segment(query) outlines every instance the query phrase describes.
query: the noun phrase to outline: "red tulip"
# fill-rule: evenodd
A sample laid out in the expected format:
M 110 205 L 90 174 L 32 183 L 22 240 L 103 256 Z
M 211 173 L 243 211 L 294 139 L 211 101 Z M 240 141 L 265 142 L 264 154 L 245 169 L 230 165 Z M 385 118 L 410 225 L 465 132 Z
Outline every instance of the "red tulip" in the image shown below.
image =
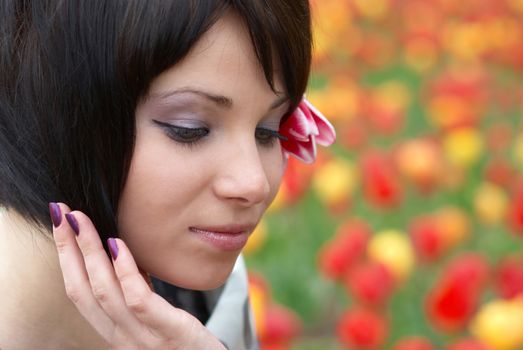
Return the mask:
M 487 281 L 489 274 L 489 267 L 487 261 L 484 256 L 478 253 L 465 253 L 458 256 L 448 264 L 444 272 L 443 278 L 453 283 L 460 284 L 462 288 L 470 290 L 476 290 L 484 286 Z
M 355 57 L 356 58 L 367 64 L 377 68 L 386 65 L 392 59 L 395 48 L 392 41 L 377 34 L 371 33 L 367 33 L 364 40 L 362 40 L 354 53 Z
M 404 124 L 405 114 L 403 110 L 390 106 L 388 106 L 378 101 L 371 100 L 366 104 L 365 117 L 369 120 L 370 124 L 376 131 L 386 135 L 396 134 Z
M 340 278 L 345 275 L 348 270 L 365 254 L 368 240 L 371 234 L 371 231 L 367 224 L 361 220 L 353 219 L 343 224 L 332 239 L 323 246 L 319 254 L 319 259 L 320 269 L 326 277 L 335 279 Z
M 429 318 L 433 325 L 442 330 L 450 332 L 458 330 L 464 327 L 474 311 L 476 307 L 477 295 L 460 288 L 459 284 L 451 283 L 444 283 L 437 286 L 427 297 L 427 311 Z
M 474 339 L 463 339 L 454 342 L 450 344 L 445 347 L 445 350 L 492 350 L 482 343 Z
M 443 75 L 439 78 L 435 79 L 430 89 L 430 95 L 431 97 L 429 113 L 436 124 L 447 130 L 452 128 L 477 125 L 478 118 L 482 116 L 481 112 L 485 110 L 484 106 L 488 96 L 486 88 L 488 86 L 486 77 L 483 73 L 473 74 L 467 71 L 460 73 L 453 72 Z
M 507 124 L 498 123 L 493 125 L 488 128 L 486 136 L 486 143 L 489 150 L 498 153 L 503 152 L 510 147 L 511 141 L 513 138 L 513 128 Z
M 509 226 L 516 234 L 523 235 L 523 184 L 518 184 L 515 189 L 512 197 L 509 203 L 508 216 Z
M 485 167 L 484 172 L 484 176 L 486 180 L 495 184 L 501 187 L 506 187 L 511 185 L 514 179 L 516 172 L 512 165 L 508 161 L 501 158 L 494 158 L 489 161 Z
M 433 261 L 439 258 L 444 251 L 445 246 L 445 242 L 441 231 L 441 227 L 432 216 L 423 216 L 416 219 L 411 223 L 409 231 L 415 250 L 422 261 Z
M 290 345 L 292 341 L 301 332 L 301 322 L 297 316 L 290 310 L 284 307 L 278 305 L 272 304 L 267 309 L 265 313 L 265 323 L 263 336 L 260 338 L 261 348 L 265 350 L 270 348 L 272 349 L 276 348 L 281 349 L 290 349 Z
M 392 274 L 386 266 L 378 262 L 372 261 L 368 261 L 359 264 L 349 271 L 345 281 L 346 286 L 349 291 L 356 299 L 365 304 L 373 306 L 382 306 L 391 294 L 394 286 L 394 278 Z
M 434 350 L 434 348 L 429 340 L 424 337 L 418 336 L 407 337 L 402 339 L 395 344 L 392 350 Z
M 393 167 L 392 161 L 383 154 L 378 152 L 372 151 L 363 156 L 361 164 L 363 177 L 362 177 L 364 190 L 367 200 L 378 207 L 391 207 L 397 205 L 400 201 L 400 181 Z
M 433 80 L 433 83 L 431 87 L 431 94 L 436 95 L 452 95 L 464 100 L 473 105 L 471 106 L 481 105 L 487 101 L 488 95 L 487 86 L 488 88 L 488 76 L 480 71 L 477 73 L 472 73 L 469 71 L 459 71 L 455 70 L 450 73 L 446 73 L 437 79 Z
M 519 295 L 523 295 L 523 258 L 521 257 L 512 256 L 506 258 L 502 261 L 500 263 L 495 274 L 495 282 L 496 288 L 500 296 L 507 299 L 513 298 Z
M 388 323 L 384 316 L 368 309 L 360 308 L 356 308 L 345 312 L 342 316 L 337 327 L 337 335 L 342 344 L 351 348 L 358 349 L 381 349 L 388 332 Z
M 369 131 L 367 125 L 360 119 L 354 119 L 356 120 L 351 120 L 343 124 L 340 128 L 339 142 L 344 146 L 349 149 L 361 149 L 366 143 L 369 138 Z
M 280 188 L 280 191 L 283 191 L 285 204 L 292 204 L 298 201 L 304 193 L 309 187 L 314 167 L 304 164 L 295 158 L 288 158 L 287 167 L 284 174 Z
M 268 342 L 270 343 L 260 343 L 260 349 L 263 350 L 289 350 L 293 347 L 292 346 L 288 344 L 272 343 Z
M 427 294 L 426 303 L 426 309 L 429 319 L 434 326 L 444 331 L 451 332 L 464 328 L 476 309 L 478 305 L 480 295 L 487 278 L 488 272 L 488 267 L 486 261 L 482 256 L 475 254 L 464 254 L 451 262 L 444 271 L 442 278 L 438 281 L 433 289 Z

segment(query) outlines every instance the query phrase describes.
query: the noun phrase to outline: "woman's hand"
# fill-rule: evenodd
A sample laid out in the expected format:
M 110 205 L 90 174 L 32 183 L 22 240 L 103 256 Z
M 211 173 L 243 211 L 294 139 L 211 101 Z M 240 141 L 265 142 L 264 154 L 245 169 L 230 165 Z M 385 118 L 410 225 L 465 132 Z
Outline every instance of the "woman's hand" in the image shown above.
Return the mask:
M 183 310 L 175 308 L 153 291 L 140 272 L 129 250 L 121 239 L 110 239 L 111 252 L 113 256 L 112 264 L 104 250 L 98 234 L 90 219 L 82 212 L 70 210 L 64 203 L 50 203 L 50 210 L 54 225 L 53 232 L 64 280 L 66 293 L 83 316 L 106 341 L 112 349 L 226 349 L 195 317 Z

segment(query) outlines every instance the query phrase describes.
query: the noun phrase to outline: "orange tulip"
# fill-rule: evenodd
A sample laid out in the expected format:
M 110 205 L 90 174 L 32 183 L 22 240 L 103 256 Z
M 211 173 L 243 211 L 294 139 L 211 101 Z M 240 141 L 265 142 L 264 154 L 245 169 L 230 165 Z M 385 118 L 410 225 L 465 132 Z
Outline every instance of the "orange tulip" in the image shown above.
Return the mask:
M 444 250 L 448 251 L 450 249 L 455 247 L 466 239 L 470 235 L 471 229 L 471 221 L 465 211 L 458 207 L 454 206 L 445 206 L 445 207 L 438 209 L 433 215 L 435 221 L 442 235 Z
M 426 139 L 419 138 L 403 142 L 398 148 L 395 159 L 399 170 L 404 177 L 415 185 L 421 192 L 426 193 L 431 192 L 437 185 L 440 182 L 443 170 L 443 159 L 440 147 L 433 141 Z

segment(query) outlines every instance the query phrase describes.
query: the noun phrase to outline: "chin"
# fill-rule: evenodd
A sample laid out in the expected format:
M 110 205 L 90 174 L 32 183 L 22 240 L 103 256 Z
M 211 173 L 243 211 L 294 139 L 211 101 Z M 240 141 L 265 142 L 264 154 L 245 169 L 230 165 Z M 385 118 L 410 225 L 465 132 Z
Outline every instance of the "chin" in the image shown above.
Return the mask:
M 215 289 L 222 286 L 226 281 L 232 271 L 234 264 L 232 264 L 229 269 L 213 270 L 206 273 L 193 273 L 189 276 L 185 274 L 181 276 L 169 274 L 168 271 L 161 271 L 165 273 L 153 274 L 152 275 L 161 280 L 170 284 L 186 289 L 204 291 Z

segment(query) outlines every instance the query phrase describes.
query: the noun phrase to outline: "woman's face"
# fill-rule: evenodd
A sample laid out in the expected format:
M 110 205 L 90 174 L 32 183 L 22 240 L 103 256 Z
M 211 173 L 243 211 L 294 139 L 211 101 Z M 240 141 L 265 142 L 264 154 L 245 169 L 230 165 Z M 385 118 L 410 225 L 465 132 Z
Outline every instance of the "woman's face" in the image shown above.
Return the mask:
M 283 93 L 277 95 L 270 89 L 254 52 L 247 30 L 235 16 L 229 14 L 217 22 L 197 43 L 183 61 L 160 75 L 152 83 L 148 96 L 138 106 L 136 112 L 136 142 L 128 178 L 120 200 L 118 216 L 120 235 L 131 249 L 139 267 L 157 277 L 180 287 L 203 290 L 217 287 L 225 281 L 246 241 L 277 192 L 285 166 L 277 133 L 281 119 L 288 107 L 288 101 Z M 284 91 L 277 73 L 275 79 L 276 91 Z

